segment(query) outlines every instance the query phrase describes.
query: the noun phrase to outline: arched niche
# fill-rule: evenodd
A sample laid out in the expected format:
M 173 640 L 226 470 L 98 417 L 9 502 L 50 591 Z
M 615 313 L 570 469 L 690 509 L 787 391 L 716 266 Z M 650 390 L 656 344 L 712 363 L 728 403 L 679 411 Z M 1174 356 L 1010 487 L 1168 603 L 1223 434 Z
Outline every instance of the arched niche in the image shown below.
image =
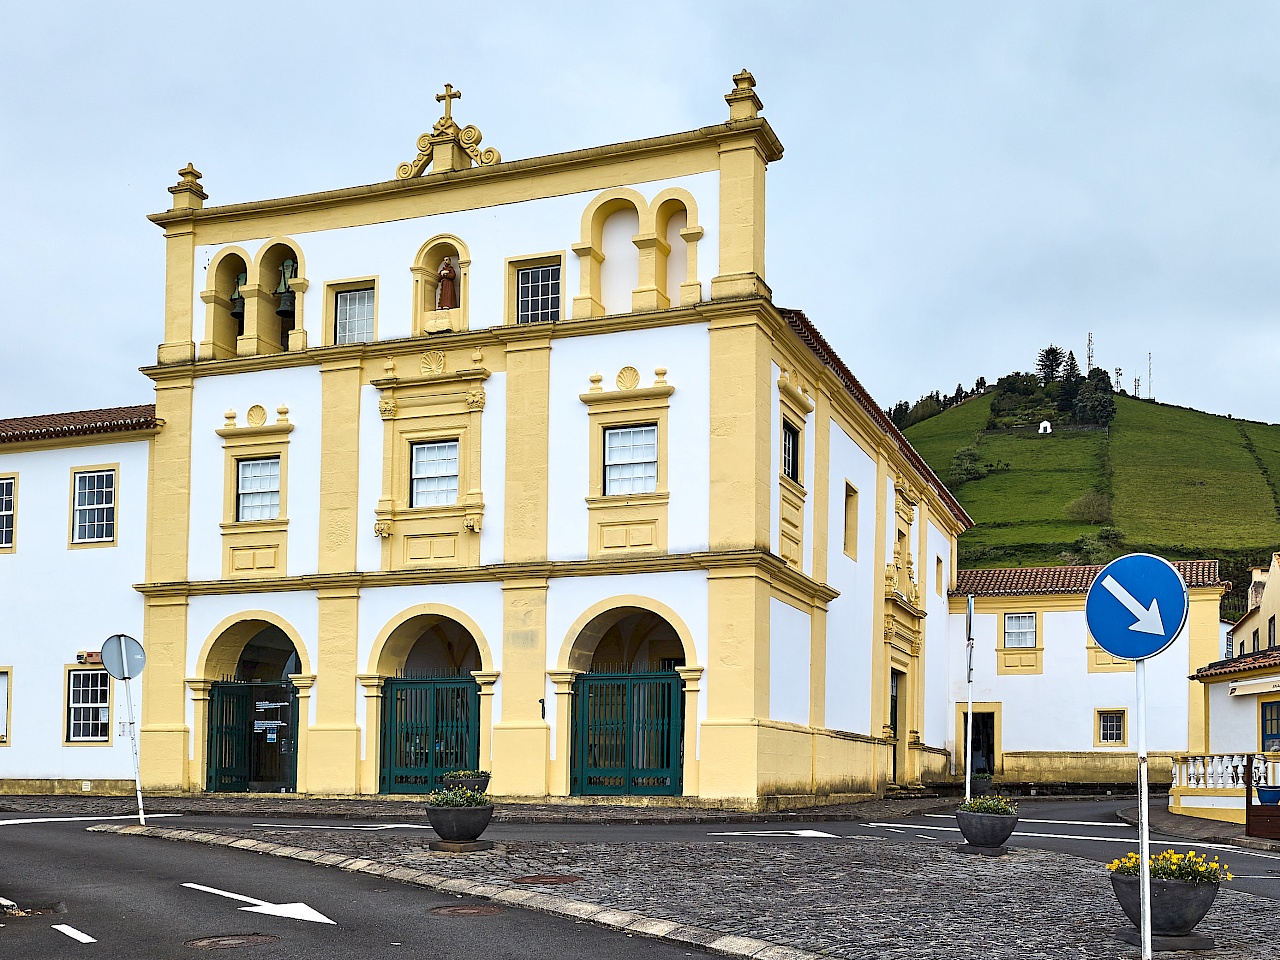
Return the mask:
M 274 676 L 241 676 L 242 671 L 257 672 L 277 668 L 296 667 L 293 675 L 309 676 L 312 672 L 305 645 L 296 630 L 284 619 L 269 611 L 246 611 L 228 618 L 216 626 L 206 640 L 197 659 L 196 677 L 211 681 L 235 679 L 282 679 L 287 675 L 278 673 Z M 246 660 L 243 655 L 248 648 L 251 657 Z M 294 662 L 288 662 L 291 654 Z
M 606 256 L 605 245 L 606 225 L 611 219 L 620 215 L 628 220 L 634 217 L 637 229 L 644 223 L 648 215 L 649 206 L 643 195 L 629 188 L 614 188 L 597 195 L 585 208 L 581 221 L 581 240 L 571 248 L 579 258 L 580 291 L 573 304 L 573 318 L 605 315 L 607 311 L 602 281 L 606 269 L 618 269 L 605 267 Z M 634 266 L 638 280 L 643 271 L 643 255 Z
M 702 298 L 702 288 L 699 280 L 697 252 L 703 230 L 699 225 L 697 203 L 689 192 L 679 188 L 668 188 L 654 197 L 651 206 L 653 220 L 649 227 L 655 240 L 656 259 L 655 286 L 660 295 L 657 299 L 660 308 L 700 303 Z
M 488 642 L 474 620 L 460 611 L 442 604 L 421 604 L 403 611 L 384 626 L 375 639 L 368 664 L 370 675 L 392 677 L 406 672 L 409 668 L 462 670 L 464 675 L 476 671 L 493 671 L 493 657 Z
M 212 260 L 206 273 L 207 289 L 199 294 L 206 307 L 205 322 L 205 336 L 200 345 L 198 359 L 223 359 L 236 356 L 238 339 L 244 334 L 244 301 L 240 286 L 247 283 L 251 257 L 239 246 L 230 246 L 219 250 Z
M 459 238 L 450 234 L 440 234 L 426 241 L 419 250 L 411 270 L 413 277 L 413 336 L 420 336 L 437 332 L 469 330 L 469 269 L 471 262 L 469 247 Z M 440 272 L 446 256 L 450 261 L 456 273 L 458 305 L 452 309 L 440 307 Z
M 594 605 L 582 614 L 569 629 L 562 644 L 557 663 L 559 670 L 586 672 L 596 667 L 624 665 L 629 669 L 639 665 L 689 667 L 697 664 L 697 652 L 692 635 L 683 621 L 670 607 L 650 598 L 629 595 L 611 598 Z
M 245 337 L 240 350 L 240 354 L 271 353 L 306 348 L 306 336 L 303 318 L 304 295 L 308 285 L 305 272 L 305 262 L 299 245 L 290 238 L 281 237 L 269 240 L 262 245 L 250 270 L 249 283 L 244 291 L 246 300 Z M 286 299 L 292 299 L 294 317 L 279 317 L 278 311 Z M 292 261 L 291 276 L 284 279 L 281 271 L 287 261 Z M 292 297 L 286 298 L 281 291 L 282 282 Z

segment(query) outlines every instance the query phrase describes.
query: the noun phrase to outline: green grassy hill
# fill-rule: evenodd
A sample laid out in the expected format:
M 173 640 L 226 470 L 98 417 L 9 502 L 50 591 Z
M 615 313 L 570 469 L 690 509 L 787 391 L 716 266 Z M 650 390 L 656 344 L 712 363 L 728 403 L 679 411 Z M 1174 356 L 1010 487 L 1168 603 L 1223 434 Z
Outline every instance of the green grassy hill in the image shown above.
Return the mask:
M 954 452 L 975 445 L 983 462 L 993 467 L 986 477 L 951 487 L 977 525 L 960 539 L 960 563 L 970 566 L 1057 564 L 1079 555 L 1081 538 L 1095 537 L 1099 528 L 1069 519 L 1066 506 L 1087 492 L 1096 491 L 1111 497 L 1112 525 L 1124 534 L 1123 551 L 1146 550 L 1177 559 L 1203 557 L 1224 560 L 1224 573 L 1243 589 L 1249 564 L 1262 562 L 1280 543 L 1280 426 L 1240 421 L 1116 395 L 1116 414 L 1109 431 L 1056 429 L 1052 434 L 984 431 L 993 396 L 986 393 L 905 430 L 907 438 L 945 482 Z

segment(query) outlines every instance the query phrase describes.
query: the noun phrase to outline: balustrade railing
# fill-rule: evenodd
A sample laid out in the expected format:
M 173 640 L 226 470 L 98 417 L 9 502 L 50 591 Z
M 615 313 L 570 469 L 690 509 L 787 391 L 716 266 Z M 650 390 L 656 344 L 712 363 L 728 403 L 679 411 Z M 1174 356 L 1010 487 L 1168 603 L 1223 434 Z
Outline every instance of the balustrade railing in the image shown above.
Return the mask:
M 1273 753 L 1197 755 L 1178 755 L 1173 758 L 1172 787 L 1196 790 L 1225 789 L 1244 789 L 1249 758 L 1253 757 L 1252 768 L 1253 785 L 1268 786 L 1280 786 L 1280 753 Z

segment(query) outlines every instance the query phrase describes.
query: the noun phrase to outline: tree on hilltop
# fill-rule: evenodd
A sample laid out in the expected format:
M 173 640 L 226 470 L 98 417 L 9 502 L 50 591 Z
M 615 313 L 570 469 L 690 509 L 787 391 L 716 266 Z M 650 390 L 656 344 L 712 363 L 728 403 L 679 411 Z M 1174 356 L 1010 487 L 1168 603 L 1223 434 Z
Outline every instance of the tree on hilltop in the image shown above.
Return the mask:
M 1051 344 L 1039 351 L 1036 369 L 1043 385 L 1047 385 L 1058 380 L 1061 369 L 1065 359 L 1065 355 L 1059 346 Z

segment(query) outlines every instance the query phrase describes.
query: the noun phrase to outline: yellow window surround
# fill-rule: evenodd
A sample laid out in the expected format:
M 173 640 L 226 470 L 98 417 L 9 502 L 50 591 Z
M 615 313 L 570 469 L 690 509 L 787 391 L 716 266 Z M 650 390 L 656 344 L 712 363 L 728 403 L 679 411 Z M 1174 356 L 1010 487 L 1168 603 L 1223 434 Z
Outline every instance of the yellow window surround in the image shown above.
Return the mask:
M 295 427 L 288 419 L 288 407 L 277 407 L 277 421 L 266 423 L 266 409 L 260 405 L 252 405 L 246 413 L 247 425 L 237 426 L 237 412 L 228 409 L 224 426 L 215 432 L 224 442 L 224 496 L 222 530 L 223 552 L 222 579 L 237 579 L 285 576 L 287 568 L 286 562 L 288 531 L 288 457 L 289 435 Z M 279 511 L 276 519 L 245 521 L 237 519 L 238 463 L 243 460 L 274 458 L 279 458 Z
M 802 566 L 804 512 L 807 495 L 805 473 L 808 417 L 815 409 L 814 402 L 786 368 L 782 368 L 777 384 L 782 424 L 789 424 L 797 433 L 796 461 L 798 481 L 787 476 L 783 459 L 781 434 L 779 438 L 780 450 L 778 470 L 780 492 L 778 525 L 779 535 L 779 548 L 783 561 L 798 569 Z M 779 431 L 785 430 L 780 424 Z
M 373 317 L 371 334 L 368 342 L 378 341 L 378 318 L 379 300 L 378 277 L 373 275 L 328 282 L 324 284 L 324 303 L 323 326 L 321 338 L 322 344 L 326 346 L 337 344 L 337 300 L 340 293 L 369 289 L 373 290 Z
M 387 361 L 387 377 L 372 381 L 381 394 L 378 408 L 384 423 L 383 490 L 375 515 L 374 533 L 382 539 L 382 570 L 396 570 L 429 567 L 478 566 L 484 504 L 481 486 L 481 424 L 486 399 L 484 384 L 491 371 L 479 366 L 448 372 L 445 352 L 431 349 L 422 355 L 418 368 L 409 376 L 396 376 L 396 362 Z M 431 441 L 456 441 L 458 445 L 458 489 L 455 503 L 412 507 L 412 445 Z
M 846 481 L 845 485 L 843 539 L 843 552 L 852 560 L 857 560 L 858 518 L 858 491 L 853 485 Z
M 513 325 L 517 324 L 518 304 L 518 294 L 517 279 L 519 271 L 523 269 L 547 266 L 556 266 L 560 267 L 558 320 L 567 319 L 565 278 L 565 251 L 553 251 L 544 253 L 525 255 L 506 259 L 504 266 L 505 288 L 504 325 Z
M 1126 708 L 1113 707 L 1111 708 L 1099 708 L 1094 711 L 1093 727 L 1094 743 L 1095 748 L 1122 748 L 1127 747 L 1129 740 L 1129 720 Z M 1102 737 L 1102 722 L 1104 714 L 1117 714 L 1121 715 L 1121 739 L 1104 741 Z
M 10 531 L 10 538 L 8 543 L 0 543 L 0 554 L 16 553 L 18 531 L 19 483 L 19 476 L 17 472 L 0 474 L 0 483 L 12 482 L 12 507 L 10 513 L 12 520 Z
M 4 716 L 3 714 L 4 726 L 0 731 L 0 746 L 9 746 L 12 741 L 12 718 L 13 670 L 12 666 L 0 666 L 0 684 L 3 688 L 5 695 Z
M 62 745 L 70 747 L 110 747 L 113 743 L 115 712 L 113 707 L 115 700 L 114 680 L 108 676 L 106 702 L 103 706 L 108 709 L 107 734 L 105 739 L 71 740 L 71 693 L 72 687 L 71 674 L 77 672 L 90 672 L 105 673 L 105 668 L 77 663 L 64 665 L 64 688 L 62 700 Z
M 68 549 L 76 550 L 114 547 L 118 544 L 121 516 L 121 502 L 120 493 L 121 487 L 120 464 L 116 463 L 73 466 L 70 471 L 69 502 Z M 112 537 L 105 539 L 76 540 L 77 476 L 81 474 L 102 473 L 108 472 L 113 475 L 111 504 L 112 510 Z
M 1092 673 L 1133 673 L 1135 669 L 1135 662 L 1113 656 L 1097 644 L 1091 633 L 1086 633 L 1087 672 Z
M 1021 610 L 1002 612 L 997 619 L 998 636 L 997 647 L 997 675 L 1038 675 L 1043 673 L 1043 611 Z M 1006 618 L 1011 615 L 1034 615 L 1035 647 L 1006 647 Z
M 591 388 L 578 397 L 587 408 L 589 435 L 589 474 L 587 503 L 589 522 L 588 557 L 667 552 L 668 482 L 668 417 L 670 398 L 675 389 L 665 380 L 666 368 L 656 368 L 654 384 L 649 387 L 640 387 L 640 374 L 633 366 L 622 367 L 615 379 L 617 390 L 605 391 L 602 386 L 603 376 L 597 373 L 590 377 Z M 657 476 L 654 492 L 605 495 L 605 432 L 611 427 L 656 425 L 657 453 Z

